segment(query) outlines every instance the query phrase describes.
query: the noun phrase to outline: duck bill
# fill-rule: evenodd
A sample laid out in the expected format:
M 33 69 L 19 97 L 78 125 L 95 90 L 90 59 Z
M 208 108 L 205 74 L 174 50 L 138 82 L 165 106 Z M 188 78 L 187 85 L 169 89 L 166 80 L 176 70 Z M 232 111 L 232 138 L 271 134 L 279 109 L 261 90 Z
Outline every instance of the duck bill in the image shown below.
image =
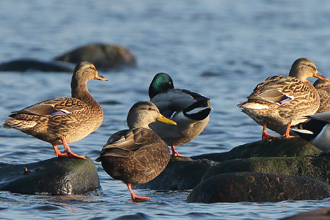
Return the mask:
M 96 80 L 107 81 L 109 80 L 107 78 L 103 76 L 98 73 L 97 74 L 94 79 Z
M 313 76 L 321 80 L 328 81 L 329 81 L 329 79 L 325 77 L 319 72 L 318 72 Z
M 160 115 L 157 119 L 157 121 L 168 124 L 176 125 L 178 124 L 174 121 L 169 119 L 162 115 Z

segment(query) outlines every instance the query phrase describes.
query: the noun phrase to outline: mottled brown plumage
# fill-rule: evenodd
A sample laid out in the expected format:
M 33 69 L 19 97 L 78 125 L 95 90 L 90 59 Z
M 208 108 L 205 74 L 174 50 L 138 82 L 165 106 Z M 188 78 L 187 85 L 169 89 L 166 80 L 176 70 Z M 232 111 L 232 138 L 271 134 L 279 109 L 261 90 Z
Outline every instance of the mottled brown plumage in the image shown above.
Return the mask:
M 87 82 L 92 79 L 101 80 L 108 80 L 99 74 L 92 63 L 85 61 L 77 65 L 74 71 L 71 82 L 71 98 L 63 97 L 47 100 L 25 108 L 19 111 L 14 112 L 9 116 L 13 119 L 9 119 L 4 122 L 3 127 L 8 128 L 13 128 L 52 144 L 54 148 L 56 156 L 60 156 L 64 157 L 68 156 L 81 158 L 85 158 L 85 156 L 75 154 L 70 149 L 68 143 L 73 143 L 85 137 L 97 129 L 102 124 L 103 118 L 103 111 L 101 107 L 93 98 L 90 94 L 87 87 Z M 62 154 L 58 149 L 56 145 L 62 145 L 63 143 L 65 150 Z
M 320 104 L 319 108 L 316 113 L 329 112 L 330 110 L 330 81 L 328 81 L 319 79 L 314 82 L 314 86 L 318 92 L 320 97 Z
M 306 79 L 309 77 L 314 77 L 326 80 L 328 80 L 320 75 L 314 63 L 310 59 L 304 58 L 300 58 L 295 61 L 292 66 L 290 71 L 289 76 L 272 76 L 268 78 L 263 82 L 257 85 L 253 92 L 248 97 L 247 101 L 237 106 L 243 109 L 241 110 L 258 123 L 264 126 L 262 138 L 265 139 L 271 137 L 266 131 L 266 124 L 269 123 L 276 126 L 287 126 L 284 137 L 290 137 L 289 132 L 290 125 L 296 125 L 307 120 L 305 116 L 314 114 L 318 110 L 320 103 L 320 98 L 318 93 L 312 84 Z
M 149 199 L 148 197 L 140 197 L 135 195 L 132 190 L 131 184 L 135 185 L 148 182 L 160 174 L 169 162 L 170 156 L 170 152 L 166 143 L 154 132 L 147 126 L 152 122 L 157 121 L 165 123 L 170 123 L 175 125 L 176 123 L 168 119 L 161 115 L 157 107 L 152 102 L 138 102 L 132 106 L 127 117 L 127 123 L 130 130 L 125 130 L 119 131 L 112 135 L 103 147 L 99 157 L 95 160 L 101 162 L 103 168 L 109 175 L 115 179 L 122 180 L 128 187 L 131 193 L 132 200 Z

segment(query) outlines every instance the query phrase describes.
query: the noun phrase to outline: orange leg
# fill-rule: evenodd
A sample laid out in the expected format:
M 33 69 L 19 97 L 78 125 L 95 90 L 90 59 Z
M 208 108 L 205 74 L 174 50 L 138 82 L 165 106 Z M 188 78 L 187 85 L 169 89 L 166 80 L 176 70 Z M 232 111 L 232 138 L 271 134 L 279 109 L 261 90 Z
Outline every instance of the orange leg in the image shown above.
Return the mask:
M 129 190 L 131 195 L 132 201 L 147 200 L 149 200 L 149 197 L 141 197 L 136 195 L 133 191 L 130 183 L 128 183 L 127 186 Z
M 171 145 L 172 152 L 172 156 L 177 157 L 186 157 L 183 155 L 178 153 L 175 148 L 174 145 Z
M 54 149 L 56 156 L 57 157 L 67 157 L 68 156 L 67 153 L 61 153 L 56 145 L 52 145 Z
M 267 123 L 264 119 L 263 125 L 262 140 L 273 138 L 276 138 L 276 136 L 269 135 L 267 132 Z
M 296 136 L 294 136 L 290 135 L 290 131 L 291 123 L 288 123 L 285 134 L 284 133 L 283 137 L 287 138 L 291 138 Z
M 64 149 L 64 151 L 67 155 L 67 157 L 71 157 L 76 158 L 86 159 L 86 156 L 82 155 L 78 155 L 78 154 L 72 152 L 67 142 L 66 143 L 66 139 L 65 136 L 61 136 L 61 140 L 64 146 L 65 151 Z

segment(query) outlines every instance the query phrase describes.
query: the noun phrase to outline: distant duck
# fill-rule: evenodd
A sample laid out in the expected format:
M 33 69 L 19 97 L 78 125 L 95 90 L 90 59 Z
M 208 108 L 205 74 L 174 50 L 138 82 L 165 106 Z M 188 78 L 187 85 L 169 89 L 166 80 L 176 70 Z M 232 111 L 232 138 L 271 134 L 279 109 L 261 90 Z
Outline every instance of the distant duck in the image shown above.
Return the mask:
M 314 82 L 314 86 L 318 92 L 320 97 L 320 104 L 319 108 L 316 113 L 329 112 L 330 110 L 330 81 L 318 79 Z
M 154 132 L 147 126 L 154 121 L 171 124 L 175 126 L 175 122 L 161 115 L 156 105 L 150 102 L 137 102 L 130 108 L 127 118 L 127 124 L 130 130 L 121 130 L 112 135 L 104 146 L 99 157 L 95 160 L 101 163 L 103 168 L 109 175 L 115 179 L 122 180 L 127 186 L 131 194 L 132 201 L 144 200 L 148 200 L 149 197 L 136 196 L 132 189 L 131 185 L 136 185 L 148 182 L 158 176 L 166 167 L 170 159 L 170 152 L 167 144 Z
M 310 120 L 302 125 L 302 128 L 296 129 L 290 129 L 299 135 L 302 138 L 308 141 L 314 145 L 318 148 L 323 151 L 327 151 L 330 150 L 330 112 L 324 112 L 322 113 L 321 113 L 309 116 L 308 117 Z
M 154 131 L 171 147 L 173 156 L 184 156 L 176 151 L 175 147 L 189 142 L 198 136 L 202 132 L 209 122 L 209 115 L 212 109 L 209 98 L 197 93 L 183 89 L 174 89 L 173 80 L 167 73 L 157 73 L 154 77 L 149 87 L 149 95 L 150 101 L 157 105 L 160 111 L 164 116 L 169 118 L 177 123 L 177 126 L 169 125 L 156 122 L 150 124 L 150 128 Z
M 245 113 L 259 124 L 263 125 L 262 139 L 266 139 L 274 137 L 268 134 L 266 129 L 269 122 L 273 126 L 286 126 L 284 137 L 292 137 L 290 134 L 290 127 L 298 124 L 307 121 L 306 115 L 313 115 L 319 108 L 320 102 L 320 98 L 318 93 L 314 87 L 307 79 L 309 77 L 314 77 L 328 81 L 328 79 L 321 76 L 312 60 L 305 58 L 300 58 L 293 63 L 290 71 L 289 76 L 272 76 L 268 78 L 263 82 L 257 85 L 252 93 L 248 96 L 248 100 L 238 105 L 242 110 Z
M 93 98 L 90 94 L 87 87 L 87 82 L 92 79 L 98 80 L 107 81 L 108 79 L 100 75 L 92 63 L 85 61 L 78 64 L 74 70 L 71 82 L 71 98 L 63 97 L 46 100 L 14 112 L 10 115 L 11 119 L 7 119 L 2 126 L 5 128 L 13 128 L 44 141 L 52 144 L 57 157 L 69 157 L 84 158 L 86 157 L 72 152 L 68 144 L 78 141 L 96 130 L 102 124 L 103 118 L 103 111 L 101 107 Z M 64 153 L 60 152 L 57 145 L 64 145 Z

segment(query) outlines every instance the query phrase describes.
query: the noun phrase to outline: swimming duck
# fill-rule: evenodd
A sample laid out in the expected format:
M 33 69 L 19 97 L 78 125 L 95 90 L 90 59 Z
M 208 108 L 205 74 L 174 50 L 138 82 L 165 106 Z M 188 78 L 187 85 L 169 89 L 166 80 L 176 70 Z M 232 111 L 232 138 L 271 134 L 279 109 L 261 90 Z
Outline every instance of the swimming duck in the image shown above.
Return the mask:
M 314 145 L 318 148 L 323 151 L 327 151 L 330 150 L 330 112 L 322 112 L 324 113 L 319 113 L 314 115 L 308 116 L 310 120 L 302 125 L 302 128 L 298 129 L 290 129 L 299 135 L 302 138 L 308 141 Z
M 212 109 L 209 98 L 195 92 L 183 89 L 174 89 L 173 80 L 167 73 L 159 73 L 154 76 L 148 90 L 150 101 L 156 105 L 164 116 L 169 118 L 177 123 L 177 126 L 170 125 L 156 122 L 150 124 L 150 128 L 154 131 L 171 147 L 173 156 L 184 156 L 176 151 L 175 147 L 191 141 L 201 133 L 209 122 L 209 114 Z
M 175 122 L 161 115 L 156 105 L 150 102 L 136 102 L 131 108 L 128 113 L 127 120 L 127 124 L 130 130 L 121 130 L 112 135 L 104 146 L 99 157 L 95 160 L 101 163 L 102 167 L 109 175 L 115 179 L 122 180 L 127 186 L 130 192 L 133 201 L 144 200 L 148 200 L 148 197 L 137 196 L 133 191 L 131 186 L 148 182 L 156 177 L 164 170 L 170 159 L 170 152 L 166 143 L 154 132 L 147 126 L 154 121 L 176 125 Z
M 320 97 L 320 104 L 319 108 L 316 113 L 329 112 L 330 110 L 330 81 L 318 79 L 314 82 L 314 86 L 318 92 Z
M 309 119 L 303 116 L 314 114 L 318 109 L 320 104 L 320 98 L 318 93 L 312 84 L 306 79 L 309 77 L 315 77 L 324 80 L 328 80 L 319 73 L 313 61 L 306 58 L 300 58 L 293 63 L 288 76 L 272 76 L 268 78 L 263 82 L 258 84 L 253 91 L 247 98 L 249 99 L 237 106 L 243 109 L 241 110 L 258 123 L 263 125 L 262 139 L 266 139 L 274 137 L 267 133 L 267 123 L 270 123 L 276 126 L 286 126 L 284 137 L 292 137 L 290 134 L 290 127 L 305 121 Z
M 14 112 L 10 115 L 11 119 L 7 119 L 2 126 L 5 128 L 13 128 L 44 141 L 52 144 L 57 157 L 69 157 L 84 158 L 86 157 L 72 152 L 68 144 L 75 142 L 85 137 L 96 130 L 102 123 L 103 119 L 103 111 L 101 107 L 93 98 L 90 94 L 87 87 L 87 82 L 92 79 L 106 81 L 107 79 L 99 74 L 92 63 L 85 61 L 78 64 L 75 68 L 72 76 L 71 85 L 71 98 L 67 97 L 63 97 L 46 100 Z M 57 145 L 64 145 L 64 153 L 60 152 Z

